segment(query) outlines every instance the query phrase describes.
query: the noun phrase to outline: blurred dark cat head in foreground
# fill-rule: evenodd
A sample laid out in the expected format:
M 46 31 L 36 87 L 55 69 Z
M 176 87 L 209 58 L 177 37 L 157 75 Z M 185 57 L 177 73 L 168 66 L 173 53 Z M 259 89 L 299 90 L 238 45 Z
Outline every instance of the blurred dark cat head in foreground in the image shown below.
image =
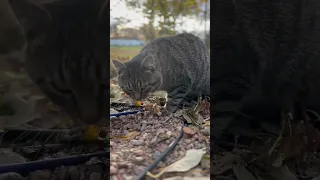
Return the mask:
M 113 63 L 118 73 L 118 81 L 119 85 L 127 95 L 131 98 L 136 101 L 145 99 L 150 93 L 160 90 L 163 82 L 163 78 L 161 70 L 154 58 L 156 58 L 155 56 L 150 54 L 145 53 L 141 53 L 136 56 L 132 58 L 129 62 L 123 63 L 113 59 Z
M 26 65 L 27 71 L 32 79 L 53 102 L 61 106 L 75 119 L 88 124 L 93 124 L 98 122 L 105 114 L 107 110 L 109 83 L 109 75 L 107 72 L 107 66 L 109 55 L 108 47 L 109 45 L 108 33 L 109 27 L 109 12 L 108 5 L 109 1 L 103 0 L 49 0 L 45 1 L 25 0 L 8 0 L 16 16 L 24 31 L 28 45 L 26 52 Z

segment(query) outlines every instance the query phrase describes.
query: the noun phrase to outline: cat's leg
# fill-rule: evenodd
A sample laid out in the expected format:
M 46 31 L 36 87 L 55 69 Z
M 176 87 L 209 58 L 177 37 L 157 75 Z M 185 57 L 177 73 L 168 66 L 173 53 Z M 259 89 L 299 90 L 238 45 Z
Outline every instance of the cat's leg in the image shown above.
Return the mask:
M 198 99 L 201 94 L 195 93 L 197 92 L 192 91 L 191 93 L 188 93 L 181 103 L 180 102 L 179 108 L 187 108 L 195 106 L 198 102 Z
M 173 113 L 178 109 L 180 104 L 185 100 L 186 100 L 187 96 L 191 91 L 191 89 L 189 87 L 185 86 L 179 86 L 175 88 L 174 88 L 168 92 L 166 107 L 167 111 Z

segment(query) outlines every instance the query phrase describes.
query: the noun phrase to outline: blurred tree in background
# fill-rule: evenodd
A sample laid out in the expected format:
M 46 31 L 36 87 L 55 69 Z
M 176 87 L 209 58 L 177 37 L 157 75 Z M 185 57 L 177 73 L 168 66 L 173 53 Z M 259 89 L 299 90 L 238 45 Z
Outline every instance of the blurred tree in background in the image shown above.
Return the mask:
M 143 13 L 148 19 L 149 23 L 144 25 L 140 30 L 144 32 L 147 43 L 153 40 L 159 35 L 172 35 L 176 33 L 177 20 L 182 17 L 197 17 L 205 21 L 210 17 L 210 13 L 208 2 L 209 4 L 209 0 L 147 0 L 143 1 L 139 0 L 125 0 L 128 7 L 135 8 L 141 8 Z M 154 28 L 155 17 L 159 17 L 158 24 L 159 22 L 159 32 Z M 204 11 L 202 10 L 201 6 L 205 6 Z
M 210 34 L 209 30 L 210 16 L 210 0 L 112 0 L 110 8 L 110 18 L 112 21 L 110 25 L 110 60 L 115 59 L 125 62 L 129 60 L 140 52 L 144 45 L 157 38 L 164 35 L 173 35 L 178 33 L 187 32 L 191 33 L 201 38 L 204 42 L 209 52 L 210 46 Z M 110 77 L 116 77 L 116 72 L 112 65 L 110 67 Z

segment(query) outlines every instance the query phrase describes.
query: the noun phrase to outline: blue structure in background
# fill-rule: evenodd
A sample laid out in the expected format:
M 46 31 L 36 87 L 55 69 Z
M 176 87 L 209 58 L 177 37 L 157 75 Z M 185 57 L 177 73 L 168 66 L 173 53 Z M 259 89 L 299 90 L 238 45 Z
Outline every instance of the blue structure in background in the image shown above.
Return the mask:
M 144 44 L 144 42 L 138 39 L 110 39 L 110 46 L 143 46 Z

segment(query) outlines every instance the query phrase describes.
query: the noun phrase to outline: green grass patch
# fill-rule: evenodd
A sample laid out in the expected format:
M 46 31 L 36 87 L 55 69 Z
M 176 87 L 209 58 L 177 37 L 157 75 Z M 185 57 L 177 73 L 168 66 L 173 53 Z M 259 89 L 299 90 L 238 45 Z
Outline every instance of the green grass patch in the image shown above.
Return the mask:
M 115 77 L 116 75 L 115 69 L 114 68 L 112 64 L 112 60 L 114 59 L 118 60 L 122 62 L 126 62 L 128 61 L 138 54 L 142 48 L 142 46 L 111 46 L 110 49 L 110 74 L 111 78 Z

